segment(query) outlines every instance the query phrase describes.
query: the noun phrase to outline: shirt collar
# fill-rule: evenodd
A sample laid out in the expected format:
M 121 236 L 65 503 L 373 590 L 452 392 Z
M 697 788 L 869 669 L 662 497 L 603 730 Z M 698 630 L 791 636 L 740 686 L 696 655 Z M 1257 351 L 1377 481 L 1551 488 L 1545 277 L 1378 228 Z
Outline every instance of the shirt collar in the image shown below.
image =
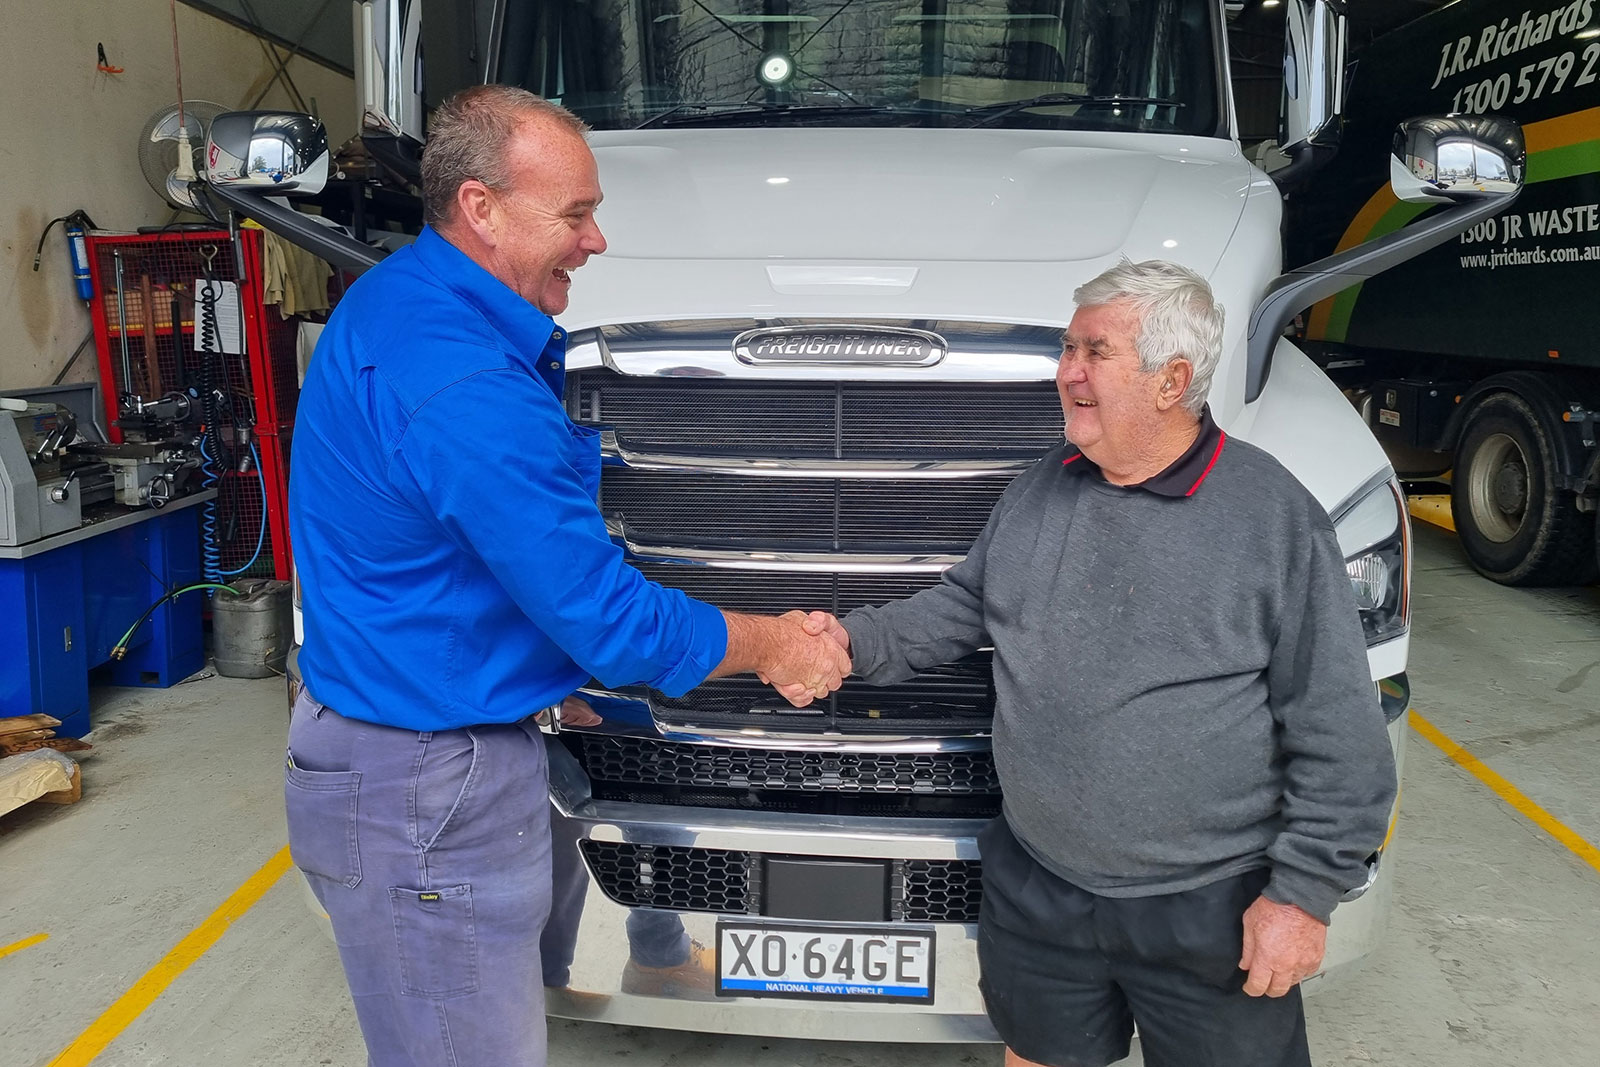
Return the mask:
M 1161 472 L 1127 488 L 1139 488 L 1162 496 L 1180 498 L 1194 495 L 1211 472 L 1222 452 L 1227 435 L 1216 425 L 1208 405 L 1201 410 L 1199 435 L 1193 444 L 1176 460 Z M 1104 480 L 1101 469 L 1074 447 L 1062 463 L 1068 473 L 1091 474 Z
M 462 301 L 482 313 L 490 325 L 503 336 L 512 350 L 524 357 L 534 369 L 543 369 L 541 357 L 554 340 L 561 349 L 565 332 L 549 317 L 479 265 L 430 226 L 426 226 L 412 246 L 419 261 Z

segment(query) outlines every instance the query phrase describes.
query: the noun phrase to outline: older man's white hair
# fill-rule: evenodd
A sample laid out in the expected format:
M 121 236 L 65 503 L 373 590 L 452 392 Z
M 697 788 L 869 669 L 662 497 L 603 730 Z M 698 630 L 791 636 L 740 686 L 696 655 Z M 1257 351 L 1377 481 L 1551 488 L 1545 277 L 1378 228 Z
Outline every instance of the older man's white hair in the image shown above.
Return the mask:
M 1150 260 L 1136 263 L 1125 260 L 1075 290 L 1072 298 L 1081 309 L 1122 303 L 1132 309 L 1140 322 L 1136 342 L 1142 370 L 1148 374 L 1160 371 L 1176 358 L 1186 358 L 1194 368 L 1193 377 L 1180 402 L 1187 411 L 1198 415 L 1204 405 L 1220 357 L 1225 316 L 1204 276 L 1170 261 Z

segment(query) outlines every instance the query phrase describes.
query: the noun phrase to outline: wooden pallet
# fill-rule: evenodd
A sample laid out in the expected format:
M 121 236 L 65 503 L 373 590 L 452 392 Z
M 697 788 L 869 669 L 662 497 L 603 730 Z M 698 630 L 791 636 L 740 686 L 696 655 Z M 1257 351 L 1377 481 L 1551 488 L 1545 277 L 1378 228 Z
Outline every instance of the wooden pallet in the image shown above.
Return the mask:
M 43 748 L 47 748 L 66 753 L 78 753 L 87 752 L 93 749 L 92 744 L 73 738 L 46 737 L 22 742 L 0 741 L 0 757 L 19 754 Z
M 0 758 L 48 747 L 63 752 L 87 752 L 93 746 L 73 738 L 57 738 L 53 727 L 59 726 L 61 721 L 45 714 L 35 714 L 0 719 Z
M 61 721 L 51 716 L 43 714 L 31 714 L 31 715 L 0 718 L 0 738 L 9 737 L 14 734 L 32 732 L 42 730 L 51 730 L 55 727 L 61 725 Z

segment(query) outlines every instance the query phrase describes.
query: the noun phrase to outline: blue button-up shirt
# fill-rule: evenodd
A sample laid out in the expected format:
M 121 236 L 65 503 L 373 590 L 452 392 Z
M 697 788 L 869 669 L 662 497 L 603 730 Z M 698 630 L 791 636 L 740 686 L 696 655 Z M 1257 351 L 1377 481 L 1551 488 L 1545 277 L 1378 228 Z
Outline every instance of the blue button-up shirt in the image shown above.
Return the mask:
M 351 287 L 321 336 L 299 402 L 293 445 L 290 516 L 294 555 L 302 586 L 305 635 L 299 667 L 312 696 L 347 716 L 419 731 L 517 720 L 559 701 L 592 676 L 609 685 L 642 683 L 678 696 L 702 682 L 726 654 L 727 628 L 719 610 L 644 579 L 609 539 L 595 501 L 601 471 L 598 435 L 569 421 L 563 406 L 564 330 L 429 228 L 415 244 L 390 256 Z

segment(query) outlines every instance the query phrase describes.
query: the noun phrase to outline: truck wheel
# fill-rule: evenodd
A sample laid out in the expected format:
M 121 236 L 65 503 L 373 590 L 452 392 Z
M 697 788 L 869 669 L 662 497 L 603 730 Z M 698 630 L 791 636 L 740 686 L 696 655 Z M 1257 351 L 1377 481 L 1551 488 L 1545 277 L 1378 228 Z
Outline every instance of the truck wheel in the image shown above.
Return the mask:
M 1469 415 L 1456 454 L 1452 491 L 1452 511 L 1458 535 L 1472 565 L 1489 579 L 1511 586 L 1536 586 L 1578 584 L 1592 580 L 1596 565 L 1594 516 L 1578 511 L 1574 496 L 1558 488 L 1554 445 L 1532 406 L 1518 394 L 1501 391 L 1482 401 Z

